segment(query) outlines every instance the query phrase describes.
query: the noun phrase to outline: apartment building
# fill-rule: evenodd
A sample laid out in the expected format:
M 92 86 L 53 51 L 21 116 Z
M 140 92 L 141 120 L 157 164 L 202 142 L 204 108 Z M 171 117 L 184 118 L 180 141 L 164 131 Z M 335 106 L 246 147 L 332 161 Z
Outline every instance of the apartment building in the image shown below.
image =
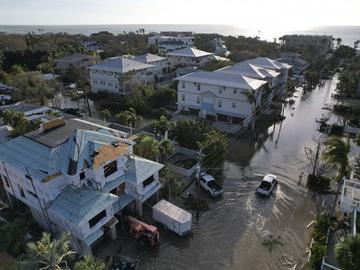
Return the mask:
M 70 69 L 72 68 L 77 69 L 85 69 L 90 66 L 96 64 L 101 59 L 97 56 L 91 55 L 86 55 L 78 53 L 72 55 L 61 58 L 55 60 L 55 71 L 60 74 L 64 74 L 65 73 Z
M 262 97 L 263 90 L 267 82 L 263 80 L 255 79 L 241 75 L 216 72 L 198 71 L 176 78 L 179 82 L 178 87 L 178 111 L 188 111 L 192 115 L 211 120 L 216 121 L 218 120 L 235 124 L 240 124 L 247 125 L 252 121 L 254 111 L 258 109 L 263 104 Z M 255 103 L 250 102 L 248 96 L 244 93 L 248 91 L 253 93 L 256 99 Z
M 279 38 L 281 46 L 286 48 L 293 49 L 302 49 L 309 48 L 313 49 L 318 53 L 323 55 L 327 53 L 332 49 L 333 49 L 333 42 L 334 38 L 332 36 L 320 35 L 298 35 L 294 34 L 296 35 L 285 35 Z
M 126 57 L 113 57 L 105 60 L 105 61 L 89 67 L 90 73 L 90 83 L 92 92 L 106 91 L 117 94 L 126 95 L 131 93 L 129 87 L 130 83 L 140 84 L 138 85 L 152 84 L 155 82 L 154 73 L 154 69 L 159 69 L 154 65 L 143 62 L 136 61 Z
M 157 83 L 161 83 L 167 81 L 171 79 L 171 73 L 170 64 L 167 58 L 152 54 L 148 53 L 143 55 L 133 57 L 132 59 L 138 62 L 144 63 L 146 64 L 153 65 L 154 82 Z
M 249 125 L 258 111 L 267 110 L 273 99 L 284 94 L 289 70 L 292 66 L 267 58 L 256 58 L 211 72 L 198 71 L 182 76 L 175 78 L 179 81 L 178 88 L 178 110 L 187 112 L 192 115 L 215 121 L 222 121 L 235 124 Z M 249 92 L 251 93 L 253 98 L 249 98 Z
M 203 66 L 209 62 L 217 59 L 215 55 L 211 53 L 196 49 L 192 47 L 186 47 L 186 48 L 170 52 L 169 51 L 166 55 L 172 67 L 177 67 L 194 66 L 199 67 Z
M 164 54 L 168 52 L 184 48 L 193 46 L 194 44 L 194 37 L 190 34 L 192 33 L 166 33 L 158 35 L 156 35 L 148 38 L 148 43 L 150 47 L 151 45 L 155 46 L 159 49 L 159 53 Z M 172 34 L 170 35 L 164 35 L 166 34 Z
M 132 209 L 142 216 L 142 204 L 157 193 L 161 186 L 159 179 L 159 170 L 163 168 L 161 164 L 133 155 L 133 148 L 134 142 L 125 138 L 127 134 L 79 119 L 71 118 L 64 119 L 60 118 L 44 124 L 39 129 L 1 144 L 0 145 L 0 176 L 10 202 L 24 204 L 30 209 L 34 219 L 46 230 L 56 233 L 66 231 L 71 233 L 73 249 L 82 255 L 91 255 L 93 246 L 106 236 L 114 240 L 117 236 L 116 228 L 119 221 L 116 216 L 125 208 Z

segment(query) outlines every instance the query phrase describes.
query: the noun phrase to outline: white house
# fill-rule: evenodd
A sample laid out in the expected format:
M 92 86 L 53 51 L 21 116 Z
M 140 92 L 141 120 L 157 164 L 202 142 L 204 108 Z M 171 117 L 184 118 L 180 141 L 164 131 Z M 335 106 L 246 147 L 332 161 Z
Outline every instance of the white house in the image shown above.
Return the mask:
M 286 91 L 286 84 L 288 80 L 288 73 L 292 66 L 288 64 L 277 61 L 269 58 L 263 57 L 259 57 L 245 61 L 248 63 L 264 69 L 276 71 L 277 72 L 281 74 L 277 77 L 276 87 L 278 88 L 278 93 L 275 94 L 275 96 L 284 95 Z
M 214 72 L 227 74 L 231 74 L 240 76 L 244 76 L 255 79 L 268 81 L 267 85 L 270 91 L 267 92 L 269 103 L 273 98 L 276 92 L 276 88 L 279 87 L 278 82 L 278 78 L 280 75 L 280 73 L 271 69 L 267 69 L 251 64 L 245 60 L 244 62 L 238 63 L 231 66 L 225 67 L 215 71 Z
M 154 84 L 154 65 L 141 62 L 133 60 L 128 58 L 122 57 L 112 57 L 114 58 L 109 58 L 102 62 L 93 66 L 89 67 L 90 71 L 90 80 L 91 88 L 92 92 L 106 91 L 119 94 L 125 95 L 130 93 L 128 86 L 129 82 L 134 83 L 141 85 L 150 84 Z
M 153 65 L 154 83 L 159 83 L 170 80 L 171 79 L 171 75 L 170 64 L 167 58 L 152 54 L 148 53 L 147 54 L 136 56 L 132 58 L 133 60 L 147 64 Z
M 176 35 L 156 35 L 148 38 L 148 43 L 150 47 L 152 45 L 158 47 L 159 51 L 159 53 L 165 53 L 176 50 L 184 48 L 193 46 L 194 42 L 194 37 L 192 36 Z
M 0 176 L 10 202 L 23 204 L 29 207 L 35 220 L 45 229 L 55 233 L 66 231 L 71 233 L 73 247 L 79 254 L 88 255 L 92 254 L 92 247 L 104 237 L 116 238 L 116 225 L 118 221 L 114 215 L 126 207 L 135 208 L 140 216 L 142 212 L 142 204 L 149 198 L 157 193 L 161 186 L 158 173 L 164 165 L 132 155 L 134 142 L 124 138 L 124 133 L 82 120 L 70 118 L 68 119 L 59 119 L 43 124 L 40 129 L 0 144 Z
M 188 47 L 186 48 L 170 52 L 169 51 L 166 55 L 172 67 L 185 66 L 196 66 L 198 67 L 203 66 L 209 62 L 213 60 L 216 60 L 216 57 L 211 53 L 196 49 L 192 47 Z
M 262 98 L 263 90 L 268 81 L 251 78 L 243 75 L 217 72 L 212 72 L 198 71 L 176 78 L 179 82 L 178 87 L 178 111 L 186 111 L 193 115 L 213 120 L 223 121 L 246 126 L 252 121 L 254 112 L 268 101 Z M 243 93 L 248 91 L 252 92 L 256 99 L 255 103 L 251 102 L 247 94 Z

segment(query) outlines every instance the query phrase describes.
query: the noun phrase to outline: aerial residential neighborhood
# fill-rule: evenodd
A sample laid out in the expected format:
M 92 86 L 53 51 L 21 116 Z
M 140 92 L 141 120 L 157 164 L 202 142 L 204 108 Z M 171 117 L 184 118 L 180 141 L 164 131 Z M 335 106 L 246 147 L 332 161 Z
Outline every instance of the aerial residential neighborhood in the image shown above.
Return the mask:
M 226 1 L 222 4 L 201 0 L 191 3 L 164 1 L 79 1 L 0 1 L 0 270 L 128 270 L 167 269 L 354 270 L 360 270 L 360 40 L 359 2 L 351 0 L 347 3 L 302 0 L 295 6 L 277 0 L 273 3 Z

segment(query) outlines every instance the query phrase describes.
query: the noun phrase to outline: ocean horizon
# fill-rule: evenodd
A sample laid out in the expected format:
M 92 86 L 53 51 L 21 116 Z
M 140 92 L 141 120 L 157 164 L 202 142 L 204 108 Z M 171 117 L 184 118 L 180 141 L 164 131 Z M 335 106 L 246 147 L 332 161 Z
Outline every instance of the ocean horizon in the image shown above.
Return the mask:
M 0 25 L 0 32 L 23 34 L 30 32 L 40 33 L 49 32 L 55 33 L 64 32 L 71 34 L 81 34 L 89 36 L 90 34 L 102 31 L 107 31 L 116 34 L 127 32 L 134 32 L 139 29 L 145 29 L 146 33 L 166 31 L 189 31 L 197 33 L 216 33 L 227 36 L 229 35 L 238 36 L 238 35 L 250 37 L 258 36 L 263 40 L 272 41 L 286 34 L 299 34 L 322 35 L 331 35 L 335 38 L 342 38 L 343 44 L 352 46 L 356 40 L 360 40 L 360 26 L 319 26 L 309 27 L 302 29 L 285 30 L 277 29 L 262 29 L 260 26 L 258 29 L 250 28 L 243 28 L 240 26 L 228 25 L 194 24 L 111 24 L 109 25 Z

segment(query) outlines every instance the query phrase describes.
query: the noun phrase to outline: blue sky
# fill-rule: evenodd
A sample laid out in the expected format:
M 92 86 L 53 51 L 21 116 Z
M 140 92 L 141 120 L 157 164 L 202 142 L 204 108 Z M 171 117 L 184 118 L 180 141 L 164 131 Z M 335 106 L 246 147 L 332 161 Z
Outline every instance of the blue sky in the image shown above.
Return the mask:
M 318 25 L 360 25 L 360 0 L 295 0 L 175 0 L 53 0 L 0 0 L 0 24 L 228 24 L 246 27 L 290 28 Z

